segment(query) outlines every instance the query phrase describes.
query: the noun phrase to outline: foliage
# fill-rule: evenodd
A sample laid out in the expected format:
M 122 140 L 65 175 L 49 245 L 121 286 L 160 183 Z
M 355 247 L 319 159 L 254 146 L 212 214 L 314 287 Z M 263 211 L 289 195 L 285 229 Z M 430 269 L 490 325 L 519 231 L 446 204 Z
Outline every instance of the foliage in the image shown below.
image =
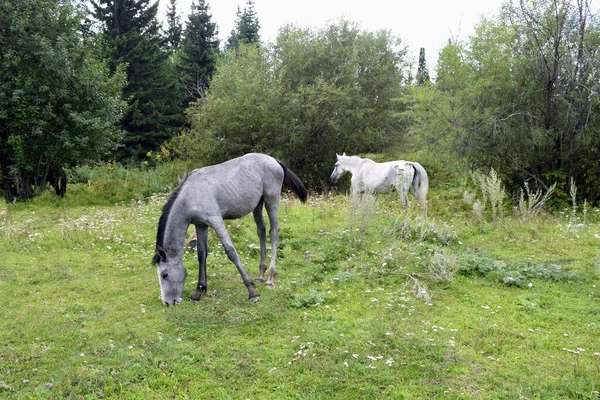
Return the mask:
M 191 12 L 188 17 L 181 43 L 181 50 L 176 65 L 183 92 L 182 97 L 184 98 L 183 105 L 187 107 L 190 102 L 203 98 L 214 73 L 219 53 L 219 40 L 217 36 L 217 25 L 211 21 L 211 16 L 208 12 L 209 7 L 204 0 L 200 0 L 197 4 L 193 2 Z
M 157 195 L 170 192 L 175 186 L 181 176 L 191 168 L 188 164 L 180 162 L 173 162 L 161 164 L 153 168 L 126 168 L 119 164 L 112 162 L 101 164 L 89 165 L 68 169 L 67 174 L 71 187 L 71 192 L 63 201 L 68 205 L 111 205 L 147 199 Z M 47 193 L 34 201 L 37 204 L 45 204 L 48 200 L 52 204 L 57 200 Z
M 425 49 L 421 47 L 419 54 L 418 68 L 417 70 L 416 81 L 417 85 L 422 85 L 430 83 L 430 78 L 428 69 L 426 63 L 425 53 Z
M 198 159 L 218 162 L 252 151 L 267 152 L 282 159 L 311 186 L 316 189 L 327 187 L 329 175 L 336 151 L 356 153 L 377 152 L 402 138 L 402 127 L 395 110 L 395 100 L 403 94 L 403 79 L 406 66 L 404 49 L 398 49 L 399 43 L 386 30 L 375 33 L 362 31 L 358 26 L 343 20 L 320 31 L 287 27 L 281 30 L 274 48 L 261 50 L 255 46 L 241 46 L 237 52 L 228 52 L 219 63 L 206 99 L 189 110 L 193 135 L 198 138 Z
M 50 0 L 6 1 L 0 4 L 0 39 L 1 45 L 0 92 L 0 168 L 5 199 L 9 200 L 31 198 L 50 180 L 55 186 L 57 194 L 64 195 L 66 184 L 58 185 L 58 180 L 63 179 L 65 169 L 87 161 L 100 158 L 119 144 L 123 133 L 116 127 L 125 106 L 120 93 L 126 81 L 122 68 L 116 68 L 111 74 L 100 55 L 99 46 L 92 40 L 82 36 L 79 30 L 82 26 L 83 11 L 68 2 Z
M 175 52 L 180 47 L 182 36 L 183 30 L 181 22 L 181 17 L 177 11 L 177 0 L 169 0 L 169 4 L 167 14 L 167 29 L 165 33 L 165 39 L 168 46 L 171 52 Z
M 492 208 L 492 215 L 493 221 L 502 220 L 504 216 L 504 212 L 505 200 L 507 195 L 502 182 L 493 168 L 491 168 L 489 174 L 484 174 L 480 172 L 476 172 L 472 173 L 473 180 L 481 192 L 483 199 L 483 208 L 488 201 Z
M 254 0 L 247 0 L 246 5 L 242 11 L 239 7 L 237 8 L 235 26 L 228 37 L 225 50 L 237 50 L 242 45 L 258 45 L 260 42 L 260 34 L 259 36 L 260 25 L 257 14 L 254 10 Z
M 521 189 L 521 194 L 519 198 L 517 211 L 521 219 L 526 222 L 535 217 L 540 213 L 544 205 L 550 198 L 554 192 L 557 183 L 551 185 L 545 193 L 540 190 L 533 192 L 529 187 L 528 183 L 524 182 L 525 190 Z
M 366 191 L 362 193 L 350 191 L 348 204 L 349 222 L 349 229 L 354 232 L 358 232 L 360 234 L 364 234 L 368 229 L 372 221 L 377 209 L 376 197 L 373 192 Z
M 505 178 L 509 189 L 516 191 L 524 181 L 529 181 L 534 190 L 546 190 L 562 175 L 557 187 L 566 194 L 570 178 L 586 183 L 586 197 L 595 201 L 600 195 L 597 190 L 597 156 L 600 140 L 598 134 L 600 103 L 596 94 L 599 69 L 597 53 L 600 36 L 598 20 L 589 8 L 589 3 L 564 0 L 527 0 L 506 4 L 499 16 L 481 21 L 467 42 L 452 41 L 440 52 L 435 89 L 418 89 L 427 96 L 418 99 L 409 116 L 419 127 L 414 129 L 423 132 L 429 131 L 428 138 L 439 134 L 446 139 L 442 144 L 465 159 L 475 168 L 492 167 Z
M 566 281 L 578 278 L 556 264 L 543 264 L 531 261 L 527 261 L 514 263 L 507 263 L 502 260 L 495 260 L 473 254 L 462 257 L 462 265 L 458 270 L 459 273 L 467 276 L 475 274 L 481 276 L 488 276 L 508 286 L 524 287 L 528 285 L 532 285 L 532 281 L 536 280 L 540 280 L 552 282 Z
M 446 246 L 452 245 L 457 239 L 457 234 L 455 230 L 445 222 L 440 222 L 422 215 L 417 215 L 407 212 L 403 212 L 394 221 L 390 230 L 384 230 L 384 235 L 394 237 L 406 241 L 411 241 L 437 243 Z
M 100 23 L 101 37 L 105 44 L 108 57 L 113 68 L 125 65 L 127 76 L 127 85 L 124 91 L 125 98 L 130 102 L 122 122 L 122 128 L 125 132 L 124 145 L 117 154 L 120 161 L 127 162 L 136 162 L 143 159 L 148 151 L 157 150 L 161 143 L 169 139 L 177 133 L 184 120 L 174 68 L 160 32 L 156 17 L 158 2 L 149 5 L 150 0 L 92 0 L 94 18 Z
M 202 163 L 216 163 L 254 151 L 258 152 L 275 153 L 279 139 L 277 134 L 281 129 L 279 122 L 280 114 L 272 111 L 279 106 L 278 102 L 284 97 L 280 91 L 280 87 L 269 73 L 269 67 L 256 46 L 241 46 L 237 52 L 227 52 L 219 61 L 216 74 L 213 78 L 210 91 L 205 100 L 192 105 L 188 111 L 191 125 L 192 145 L 195 149 L 191 156 Z

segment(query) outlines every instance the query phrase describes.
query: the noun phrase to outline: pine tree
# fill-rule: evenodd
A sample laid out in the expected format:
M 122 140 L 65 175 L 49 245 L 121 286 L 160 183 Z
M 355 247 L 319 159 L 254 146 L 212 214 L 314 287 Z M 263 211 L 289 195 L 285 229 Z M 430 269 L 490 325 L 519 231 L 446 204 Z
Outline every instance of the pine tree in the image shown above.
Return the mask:
M 113 68 L 123 63 L 127 63 L 127 76 L 128 84 L 124 91 L 126 98 L 131 100 L 121 126 L 125 132 L 124 148 L 120 150 L 118 156 L 121 161 L 137 161 L 143 158 L 149 151 L 158 149 L 161 143 L 170 138 L 183 121 L 183 114 L 179 104 L 176 83 L 173 77 L 168 53 L 165 49 L 165 42 L 161 36 L 157 17 L 158 1 L 150 5 L 150 0 L 92 0 L 94 16 L 102 25 L 102 32 Z
M 167 23 L 166 40 L 171 52 L 175 52 L 179 47 L 181 42 L 182 36 L 182 29 L 181 18 L 177 11 L 177 0 L 170 0 L 169 7 L 167 13 Z
M 192 9 L 187 21 L 181 45 L 181 54 L 177 67 L 184 93 L 184 106 L 190 102 L 199 98 L 204 94 L 205 89 L 209 86 L 210 80 L 214 72 L 219 51 L 219 41 L 217 37 L 218 32 L 216 24 L 210 21 L 212 17 L 209 13 L 209 7 L 204 0 L 198 0 L 198 5 L 192 3 Z
M 418 68 L 416 78 L 418 85 L 422 85 L 430 83 L 430 79 L 428 70 L 426 66 L 425 52 L 425 48 L 420 48 Z
M 226 49 L 235 48 L 237 49 L 240 43 L 249 44 L 257 44 L 260 42 L 260 38 L 259 34 L 260 26 L 256 12 L 254 10 L 254 0 L 247 0 L 246 6 L 243 11 L 238 7 L 236 15 L 236 24 L 228 39 Z

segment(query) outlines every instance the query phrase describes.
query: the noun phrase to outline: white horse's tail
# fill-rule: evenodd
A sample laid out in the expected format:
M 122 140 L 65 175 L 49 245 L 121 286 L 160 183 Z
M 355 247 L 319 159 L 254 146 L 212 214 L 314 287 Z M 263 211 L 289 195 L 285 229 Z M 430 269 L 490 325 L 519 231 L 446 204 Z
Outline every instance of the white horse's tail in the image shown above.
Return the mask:
M 415 172 L 412 184 L 412 190 L 415 197 L 419 202 L 425 212 L 427 209 L 427 201 L 426 199 L 428 191 L 428 176 L 426 171 L 419 163 L 415 162 L 409 163 L 414 167 Z

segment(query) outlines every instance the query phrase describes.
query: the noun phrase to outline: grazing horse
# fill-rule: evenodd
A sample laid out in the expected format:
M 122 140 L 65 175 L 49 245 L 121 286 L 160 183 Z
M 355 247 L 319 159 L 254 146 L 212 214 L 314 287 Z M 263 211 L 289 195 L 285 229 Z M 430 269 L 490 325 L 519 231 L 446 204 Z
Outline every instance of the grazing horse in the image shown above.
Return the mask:
M 194 170 L 186 175 L 170 196 L 163 208 L 158 225 L 156 244 L 156 253 L 151 263 L 156 265 L 163 303 L 170 305 L 181 302 L 184 283 L 187 273 L 183 263 L 183 247 L 189 225 L 194 223 L 197 237 L 197 251 L 199 263 L 199 276 L 197 288 L 190 300 L 198 301 L 207 288 L 206 261 L 208 249 L 208 228 L 211 227 L 217 234 L 229 259 L 235 264 L 249 293 L 249 300 L 258 301 L 260 296 L 255 288 L 254 282 L 242 265 L 224 224 L 224 219 L 237 219 L 252 212 L 254 217 L 260 242 L 260 260 L 258 281 L 264 282 L 266 268 L 266 228 L 262 211 L 264 205 L 268 215 L 270 228 L 271 256 L 267 286 L 273 286 L 276 273 L 275 261 L 279 238 L 278 233 L 278 211 L 281 192 L 283 186 L 292 190 L 302 202 L 306 202 L 307 192 L 301 180 L 279 160 L 265 154 L 251 153 L 222 163 Z
M 409 206 L 408 191 L 415 197 L 425 211 L 427 207 L 428 176 L 425 170 L 419 163 L 400 160 L 381 163 L 376 162 L 370 159 L 357 156 L 348 156 L 344 153 L 343 155 L 337 155 L 337 160 L 330 178 L 334 183 L 348 171 L 352 174 L 351 182 L 352 190 L 358 193 L 366 192 L 379 193 L 388 193 L 394 190 L 398 190 L 403 206 Z

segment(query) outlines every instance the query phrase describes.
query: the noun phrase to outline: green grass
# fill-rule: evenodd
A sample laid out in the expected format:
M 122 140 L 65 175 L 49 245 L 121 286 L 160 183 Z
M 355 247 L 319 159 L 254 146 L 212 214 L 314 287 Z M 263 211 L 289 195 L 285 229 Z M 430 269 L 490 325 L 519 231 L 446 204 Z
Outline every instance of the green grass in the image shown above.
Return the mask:
M 591 212 L 585 224 L 573 225 L 572 214 L 541 215 L 525 225 L 509 215 L 500 223 L 475 221 L 457 193 L 433 190 L 427 219 L 416 210 L 401 211 L 396 196 L 381 196 L 369 225 L 352 226 L 346 196 L 311 197 L 306 205 L 285 197 L 280 210 L 281 241 L 275 290 L 260 286 L 261 302 L 247 302 L 247 290 L 213 234 L 210 238 L 208 293 L 197 304 L 186 301 L 175 307 L 164 307 L 158 299 L 159 289 L 155 269 L 151 267 L 156 225 L 165 196 L 110 205 L 74 205 L 75 199 L 36 201 L 30 204 L 0 205 L 0 300 L 2 304 L 0 339 L 0 397 L 9 399 L 192 398 L 222 399 L 233 398 L 309 399 L 440 398 L 569 398 L 598 399 L 600 387 L 600 274 L 598 249 L 600 228 L 596 211 Z M 252 216 L 226 223 L 246 269 L 256 276 L 259 256 Z M 434 280 L 427 263 L 436 251 L 451 256 L 448 279 Z M 184 293 L 187 298 L 194 292 L 197 267 L 194 253 L 184 256 L 189 275 Z

